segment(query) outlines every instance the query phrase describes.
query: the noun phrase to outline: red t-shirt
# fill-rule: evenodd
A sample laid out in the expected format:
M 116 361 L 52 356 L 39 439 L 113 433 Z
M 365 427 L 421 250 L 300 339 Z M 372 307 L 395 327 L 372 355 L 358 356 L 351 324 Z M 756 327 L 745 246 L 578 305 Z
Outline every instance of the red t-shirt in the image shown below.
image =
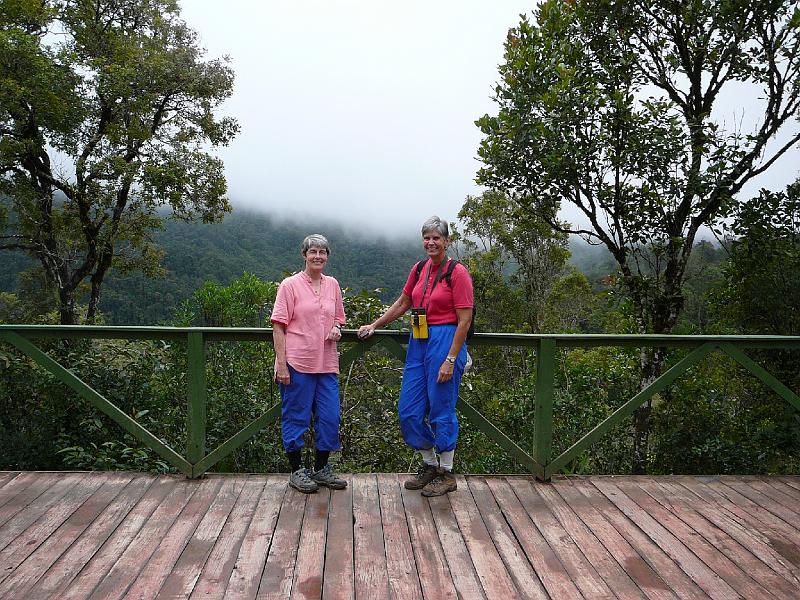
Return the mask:
M 415 278 L 416 264 L 412 267 L 402 292 L 412 299 L 412 307 L 425 307 L 427 312 L 427 323 L 431 325 L 446 324 L 458 324 L 456 308 L 472 308 L 474 303 L 473 296 L 473 284 L 468 271 L 461 263 L 456 264 L 450 277 L 452 288 L 444 277 L 449 267 L 448 263 L 442 267 L 440 280 L 434 289 L 433 284 L 438 268 L 431 265 L 430 261 L 426 259 L 415 285 Z M 422 298 L 426 275 L 428 278 L 428 283 L 424 299 Z

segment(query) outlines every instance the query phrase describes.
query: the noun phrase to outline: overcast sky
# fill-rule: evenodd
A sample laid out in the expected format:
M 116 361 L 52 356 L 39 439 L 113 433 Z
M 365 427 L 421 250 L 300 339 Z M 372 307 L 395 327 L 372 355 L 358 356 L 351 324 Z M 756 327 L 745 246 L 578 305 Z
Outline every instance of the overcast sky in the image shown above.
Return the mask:
M 491 98 L 507 30 L 518 23 L 520 13 L 532 11 L 536 3 L 529 0 L 301 0 L 181 0 L 183 18 L 198 32 L 210 59 L 227 54 L 236 73 L 235 92 L 224 111 L 238 118 L 243 131 L 221 154 L 226 166 L 230 198 L 236 207 L 256 207 L 292 218 L 308 214 L 353 224 L 372 232 L 406 237 L 433 213 L 454 221 L 466 195 L 481 193 L 473 181 L 479 164 L 475 157 L 481 136 L 473 121 L 486 113 L 497 113 Z M 779 188 L 798 177 L 797 154 L 780 162 L 748 190 L 762 186 Z M 723 107 L 730 120 L 741 119 L 746 107 L 738 96 L 729 98 Z

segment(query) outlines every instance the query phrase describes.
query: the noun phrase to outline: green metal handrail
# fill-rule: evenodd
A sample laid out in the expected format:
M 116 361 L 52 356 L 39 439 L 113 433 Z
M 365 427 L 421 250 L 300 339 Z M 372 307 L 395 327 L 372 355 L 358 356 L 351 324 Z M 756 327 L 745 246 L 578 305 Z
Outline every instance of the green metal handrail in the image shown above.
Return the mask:
M 190 478 L 197 478 L 280 417 L 280 403 L 273 406 L 211 452 L 206 453 L 206 374 L 205 358 L 207 343 L 222 341 L 272 341 L 272 330 L 268 328 L 211 328 L 22 325 L 0 325 L 0 338 L 25 354 Z M 539 479 L 548 480 L 630 415 L 647 400 L 667 387 L 688 369 L 713 352 L 722 351 L 763 382 L 800 412 L 800 397 L 745 354 L 743 348 L 800 350 L 800 336 L 719 336 L 568 334 L 549 335 L 478 333 L 470 341 L 470 346 L 497 346 L 528 347 L 536 350 L 536 370 L 533 455 L 528 454 L 464 399 L 459 398 L 457 409 L 479 429 L 502 447 Z M 79 339 L 176 340 L 187 341 L 187 437 L 185 458 L 36 346 L 31 340 L 36 338 Z M 679 347 L 691 350 L 687 355 L 558 456 L 552 458 L 553 398 L 556 351 L 560 348 L 584 348 L 602 346 L 627 347 Z M 408 332 L 381 330 L 365 342 L 358 342 L 354 330 L 344 330 L 342 342 L 357 342 L 339 357 L 342 370 L 375 346 L 382 346 L 401 361 L 405 358 L 404 344 L 408 338 Z

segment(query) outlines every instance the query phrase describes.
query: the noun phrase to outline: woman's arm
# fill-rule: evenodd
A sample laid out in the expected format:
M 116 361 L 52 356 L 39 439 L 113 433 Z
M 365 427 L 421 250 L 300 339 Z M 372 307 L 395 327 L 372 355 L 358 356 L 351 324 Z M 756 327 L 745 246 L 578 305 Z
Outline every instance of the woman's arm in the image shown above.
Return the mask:
M 451 346 L 448 353 L 447 357 L 457 357 L 466 339 L 466 337 L 472 318 L 472 307 L 466 308 L 455 308 L 458 322 Z M 437 379 L 438 383 L 446 382 L 452 378 L 455 364 L 445 360 L 440 367 Z
M 376 329 L 392 322 L 406 313 L 411 306 L 411 298 L 405 294 L 401 294 L 395 302 L 385 311 L 383 315 L 370 324 L 361 326 L 358 331 L 358 337 L 361 339 L 366 339 L 370 337 Z
M 273 344 L 275 352 L 274 375 L 275 380 L 286 385 L 290 385 L 290 378 L 286 356 L 286 342 L 285 325 L 278 322 L 273 322 Z

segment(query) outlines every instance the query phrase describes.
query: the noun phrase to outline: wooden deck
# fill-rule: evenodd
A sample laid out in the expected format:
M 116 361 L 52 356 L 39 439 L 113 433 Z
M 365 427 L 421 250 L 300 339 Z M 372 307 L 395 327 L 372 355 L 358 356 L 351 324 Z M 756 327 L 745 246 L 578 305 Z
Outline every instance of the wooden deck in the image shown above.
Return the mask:
M 348 490 L 304 495 L 287 488 L 285 475 L 225 475 L 192 482 L 181 477 L 122 473 L 0 473 L 0 598 L 289 598 L 480 598 L 508 600 L 515 598 L 746 598 L 800 598 L 800 477 L 569 477 L 545 485 L 526 477 L 460 476 L 458 492 L 429 500 L 402 488 L 403 475 L 351 475 Z

